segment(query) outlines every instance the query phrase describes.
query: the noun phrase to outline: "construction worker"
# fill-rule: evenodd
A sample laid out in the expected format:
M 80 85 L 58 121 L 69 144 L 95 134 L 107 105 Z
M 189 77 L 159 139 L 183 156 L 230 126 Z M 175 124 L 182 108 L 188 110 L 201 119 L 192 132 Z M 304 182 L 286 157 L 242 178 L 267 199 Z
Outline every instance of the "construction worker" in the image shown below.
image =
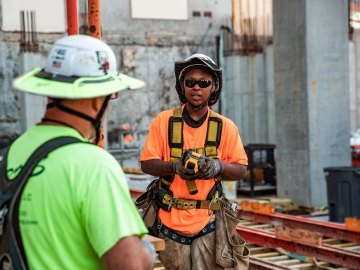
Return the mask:
M 165 239 L 165 245 L 166 249 L 159 254 L 160 261 L 165 265 L 166 269 L 194 270 L 235 269 L 246 269 L 248 264 L 248 253 L 244 250 L 240 263 L 235 263 L 235 259 L 230 255 L 230 262 L 228 266 L 217 260 L 215 232 L 218 223 L 215 217 L 220 207 L 218 198 L 223 197 L 221 185 L 221 179 L 238 180 L 243 178 L 246 172 L 247 158 L 236 126 L 232 121 L 221 115 L 211 111 L 210 106 L 216 103 L 220 95 L 222 87 L 222 71 L 211 58 L 203 54 L 195 54 L 183 61 L 175 62 L 176 90 L 183 105 L 177 109 L 160 112 L 156 117 L 151 125 L 140 159 L 142 169 L 145 173 L 160 177 L 160 188 L 156 191 L 157 217 L 154 224 L 149 227 L 153 234 Z M 229 247 L 231 254 L 233 249 Z
M 20 136 L 10 147 L 7 171 L 9 179 L 13 179 L 33 151 L 45 142 L 56 137 L 69 136 L 79 138 L 82 142 L 64 146 L 55 150 L 39 163 L 28 181 L 22 194 L 19 212 L 20 231 L 29 269 L 152 269 L 154 261 L 154 250 L 151 244 L 141 239 L 148 232 L 132 201 L 123 171 L 117 161 L 107 152 L 96 145 L 100 138 L 100 128 L 110 100 L 116 97 L 119 91 L 129 88 L 127 82 L 118 77 L 115 55 L 109 46 L 100 40 L 89 36 L 74 35 L 63 37 L 55 42 L 49 55 L 44 69 L 37 68 L 15 80 L 13 84 L 14 88 L 25 92 L 48 97 L 48 102 L 43 119 Z

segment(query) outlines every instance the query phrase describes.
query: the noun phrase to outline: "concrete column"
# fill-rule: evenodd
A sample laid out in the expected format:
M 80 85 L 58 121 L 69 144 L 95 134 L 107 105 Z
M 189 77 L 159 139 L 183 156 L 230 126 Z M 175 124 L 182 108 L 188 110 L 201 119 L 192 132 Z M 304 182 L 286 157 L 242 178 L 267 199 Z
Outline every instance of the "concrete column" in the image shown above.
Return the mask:
M 274 130 L 273 126 L 274 121 L 273 104 L 272 59 L 267 52 L 249 56 L 239 55 L 230 55 L 225 58 L 223 69 L 224 81 L 223 86 L 224 114 L 234 121 L 238 127 L 244 144 L 255 143 L 274 143 Z
M 350 132 L 349 107 L 349 74 L 348 43 L 348 0 L 273 0 L 274 42 L 273 46 L 274 54 L 274 68 L 276 131 L 277 184 L 278 196 L 291 198 L 295 203 L 310 206 L 327 206 L 326 183 L 323 168 L 330 166 L 350 166 L 349 136 Z
M 22 132 L 24 132 L 33 125 L 40 121 L 44 113 L 46 105 L 47 99 L 46 97 L 24 93 L 22 91 L 20 98 L 21 98 L 20 102 L 21 106 L 21 120 Z M 42 54 L 23 52 L 20 58 L 21 62 L 20 64 L 21 66 L 21 74 L 29 71 L 35 67 L 41 67 L 45 66 L 46 58 Z
M 352 123 L 351 128 L 352 132 L 355 132 L 359 127 L 360 129 L 360 76 L 357 76 L 357 74 L 360 74 L 360 33 L 356 32 L 354 33 L 353 34 L 353 42 L 350 47 L 352 52 L 352 65 L 349 66 L 352 68 L 353 74 L 353 81 L 352 79 L 353 85 L 352 83 L 353 88 L 351 94 L 350 105 L 352 120 L 351 125 Z

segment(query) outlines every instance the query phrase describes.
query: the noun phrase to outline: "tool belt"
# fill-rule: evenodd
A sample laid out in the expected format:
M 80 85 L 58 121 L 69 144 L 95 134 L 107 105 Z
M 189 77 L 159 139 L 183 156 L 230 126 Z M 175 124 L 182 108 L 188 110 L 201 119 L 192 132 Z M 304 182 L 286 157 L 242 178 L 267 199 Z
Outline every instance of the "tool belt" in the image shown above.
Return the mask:
M 170 211 L 172 207 L 174 207 L 178 209 L 208 209 L 214 211 L 218 211 L 219 209 L 219 205 L 217 201 L 213 200 L 194 200 L 179 198 L 175 198 L 164 190 L 164 189 L 159 188 L 159 196 L 158 198 L 160 203 L 160 207 L 164 210 L 166 211 Z
M 185 210 L 192 209 L 207 209 L 213 211 L 218 211 L 220 206 L 218 200 L 223 194 L 222 190 L 222 186 L 220 182 L 215 184 L 213 188 L 210 191 L 206 200 L 195 200 L 180 198 L 174 198 L 172 192 L 165 183 L 165 186 L 160 179 L 157 200 L 159 204 L 160 208 L 166 211 L 170 211 L 172 207 L 179 209 Z

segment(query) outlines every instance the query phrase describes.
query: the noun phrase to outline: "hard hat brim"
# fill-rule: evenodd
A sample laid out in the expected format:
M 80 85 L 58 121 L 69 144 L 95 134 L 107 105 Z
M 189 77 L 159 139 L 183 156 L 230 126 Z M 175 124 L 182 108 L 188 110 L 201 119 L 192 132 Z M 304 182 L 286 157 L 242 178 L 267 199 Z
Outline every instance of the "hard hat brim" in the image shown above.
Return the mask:
M 56 76 L 40 76 L 41 72 L 46 73 L 40 68 L 35 68 L 35 69 L 17 78 L 13 82 L 13 87 L 18 90 L 32 94 L 51 97 L 55 98 L 76 99 L 90 98 L 109 95 L 126 89 L 135 90 L 145 86 L 145 82 L 141 80 L 120 73 L 118 76 L 110 74 L 98 77 L 72 77 Z

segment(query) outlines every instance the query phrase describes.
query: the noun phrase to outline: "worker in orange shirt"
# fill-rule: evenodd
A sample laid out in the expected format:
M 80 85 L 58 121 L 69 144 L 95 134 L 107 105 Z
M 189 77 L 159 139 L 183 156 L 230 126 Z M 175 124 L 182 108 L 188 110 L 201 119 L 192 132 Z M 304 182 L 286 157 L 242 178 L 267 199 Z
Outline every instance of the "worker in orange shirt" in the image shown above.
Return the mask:
M 159 259 L 167 269 L 193 270 L 236 269 L 248 269 L 248 251 L 245 246 L 245 241 L 236 233 L 235 226 L 226 225 L 224 210 L 231 211 L 222 191 L 221 180 L 238 180 L 244 177 L 248 160 L 236 125 L 229 119 L 212 111 L 210 107 L 218 101 L 222 87 L 222 71 L 211 58 L 203 54 L 195 54 L 183 61 L 175 62 L 176 90 L 182 104 L 180 108 L 173 110 L 167 110 L 159 113 L 151 125 L 140 159 L 142 169 L 144 173 L 160 177 L 155 199 L 157 216 L 153 225 L 147 224 L 153 234 L 165 240 L 165 250 L 159 253 Z M 224 242 L 228 236 L 232 244 L 224 246 L 219 241 L 218 237 Z M 234 242 L 241 248 L 234 250 Z

